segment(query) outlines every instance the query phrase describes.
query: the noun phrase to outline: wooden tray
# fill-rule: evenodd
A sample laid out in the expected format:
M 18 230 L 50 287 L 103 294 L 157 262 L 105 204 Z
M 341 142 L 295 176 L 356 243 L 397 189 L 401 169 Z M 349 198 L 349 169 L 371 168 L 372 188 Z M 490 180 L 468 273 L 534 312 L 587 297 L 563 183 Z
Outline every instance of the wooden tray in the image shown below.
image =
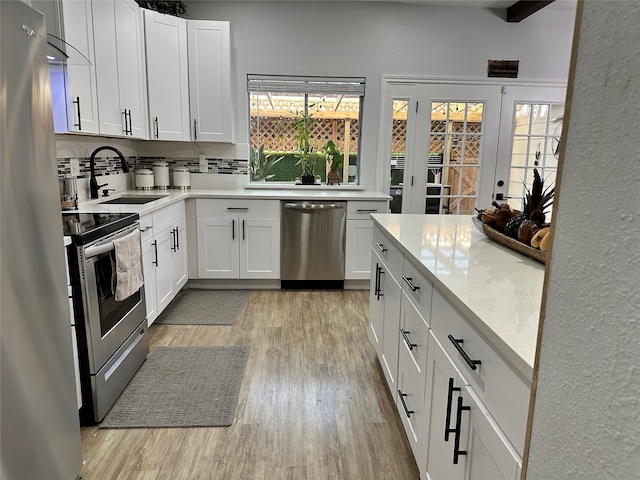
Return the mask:
M 474 217 L 473 220 L 476 226 L 481 225 L 481 229 L 485 233 L 487 237 L 496 242 L 545 265 L 547 253 L 529 246 L 503 234 L 485 224 L 480 220 Z

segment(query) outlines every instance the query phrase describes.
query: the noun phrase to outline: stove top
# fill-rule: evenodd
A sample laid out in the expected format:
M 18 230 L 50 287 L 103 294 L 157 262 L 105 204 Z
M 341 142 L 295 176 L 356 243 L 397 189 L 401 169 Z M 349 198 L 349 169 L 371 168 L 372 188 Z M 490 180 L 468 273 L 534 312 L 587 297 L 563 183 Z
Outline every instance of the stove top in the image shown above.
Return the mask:
M 63 232 L 65 236 L 70 236 L 74 245 L 84 245 L 123 228 L 136 222 L 139 218 L 139 214 L 135 213 L 74 213 L 62 212 Z

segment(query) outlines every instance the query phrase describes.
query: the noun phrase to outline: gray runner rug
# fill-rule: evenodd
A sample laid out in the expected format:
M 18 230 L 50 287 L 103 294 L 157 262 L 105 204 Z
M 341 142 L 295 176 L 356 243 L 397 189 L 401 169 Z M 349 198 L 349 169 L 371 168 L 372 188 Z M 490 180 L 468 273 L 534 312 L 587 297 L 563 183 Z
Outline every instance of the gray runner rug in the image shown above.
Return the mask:
M 243 308 L 251 294 L 251 290 L 207 290 L 189 289 L 182 291 L 155 321 L 160 324 L 185 325 L 232 325 Z
M 170 347 L 159 346 L 153 351 L 130 382 L 100 425 L 100 428 L 210 427 L 219 426 L 228 426 L 232 424 L 250 347 L 244 346 Z

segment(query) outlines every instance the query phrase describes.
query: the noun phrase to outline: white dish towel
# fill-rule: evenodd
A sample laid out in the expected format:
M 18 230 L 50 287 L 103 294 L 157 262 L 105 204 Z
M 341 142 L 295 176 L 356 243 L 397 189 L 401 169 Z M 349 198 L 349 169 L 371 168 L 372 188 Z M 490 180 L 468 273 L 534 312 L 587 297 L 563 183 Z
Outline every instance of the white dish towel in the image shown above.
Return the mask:
M 115 301 L 123 301 L 140 289 L 140 287 L 144 284 L 141 257 L 141 250 L 140 231 L 136 230 L 131 233 L 114 241 L 116 278 Z

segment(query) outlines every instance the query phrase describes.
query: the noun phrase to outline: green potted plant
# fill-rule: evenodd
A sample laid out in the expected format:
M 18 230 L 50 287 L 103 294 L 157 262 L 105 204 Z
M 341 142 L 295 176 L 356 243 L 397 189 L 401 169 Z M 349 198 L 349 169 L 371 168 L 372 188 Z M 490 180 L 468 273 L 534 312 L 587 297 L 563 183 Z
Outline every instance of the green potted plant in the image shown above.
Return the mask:
M 315 166 L 316 160 L 312 155 L 313 148 L 310 142 L 311 137 L 310 126 L 314 120 L 307 113 L 301 112 L 297 112 L 296 116 L 293 123 L 294 135 L 298 152 L 298 160 L 295 165 L 301 165 L 302 168 L 301 183 L 307 185 L 311 185 L 315 184 Z
M 328 140 L 323 149 L 329 169 L 327 176 L 327 185 L 340 184 L 340 171 L 343 166 L 344 155 L 340 152 L 335 144 L 332 140 Z
M 251 178 L 252 181 L 265 181 L 275 176 L 275 173 L 269 173 L 274 166 L 284 158 L 284 155 L 274 159 L 271 155 L 264 155 L 264 147 L 261 145 L 257 151 L 252 147 L 250 147 L 250 161 L 249 166 Z

